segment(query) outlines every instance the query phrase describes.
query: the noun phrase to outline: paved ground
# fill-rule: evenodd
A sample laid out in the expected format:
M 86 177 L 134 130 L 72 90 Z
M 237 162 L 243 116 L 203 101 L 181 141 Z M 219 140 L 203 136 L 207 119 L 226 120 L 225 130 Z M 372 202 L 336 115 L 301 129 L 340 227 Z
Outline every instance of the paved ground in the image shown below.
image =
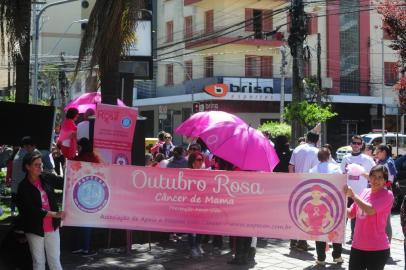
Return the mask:
M 327 253 L 327 264 L 325 267 L 315 266 L 315 251 L 305 252 L 291 251 L 289 248 L 289 242 L 285 240 L 269 239 L 261 239 L 258 244 L 256 259 L 256 264 L 251 266 L 232 266 L 225 263 L 231 258 L 230 249 L 221 250 L 221 254 L 213 252 L 209 243 L 203 247 L 206 253 L 204 257 L 200 259 L 194 259 L 190 257 L 188 246 L 186 241 L 182 241 L 175 243 L 166 242 L 164 243 L 153 243 L 150 251 L 148 244 L 140 245 L 134 245 L 132 250 L 128 255 L 121 249 L 116 249 L 100 250 L 97 256 L 90 258 L 85 258 L 64 252 L 62 255 L 62 263 L 65 270 L 74 269 L 132 269 L 139 270 L 143 269 L 148 270 L 201 270 L 254 269 L 347 269 L 350 249 L 350 245 L 344 245 L 343 250 L 343 256 L 345 263 L 340 266 L 332 263 L 331 250 Z M 400 270 L 404 269 L 403 238 L 399 222 L 399 214 L 392 214 L 392 224 L 394 233 L 391 250 L 392 259 L 384 269 Z M 349 231 L 349 225 L 346 230 Z

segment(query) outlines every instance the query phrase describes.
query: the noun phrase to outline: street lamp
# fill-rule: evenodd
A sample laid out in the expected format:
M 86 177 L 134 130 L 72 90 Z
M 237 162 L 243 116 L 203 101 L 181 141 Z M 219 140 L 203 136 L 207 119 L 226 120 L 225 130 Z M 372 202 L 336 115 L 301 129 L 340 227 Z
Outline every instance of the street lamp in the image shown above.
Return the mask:
M 81 20 L 76 20 L 70 23 L 70 24 L 63 33 L 59 40 L 58 40 L 54 46 L 47 54 L 47 55 L 51 55 L 56 48 L 60 43 L 64 37 L 65 35 L 69 30 L 72 26 L 73 24 L 78 23 L 87 23 L 88 21 L 88 19 L 79 19 Z
M 33 101 L 34 105 L 38 103 L 38 90 L 37 92 L 38 84 L 38 52 L 39 30 L 39 22 L 41 17 L 45 10 L 51 7 L 63 4 L 73 2 L 78 0 L 64 0 L 45 5 L 42 9 L 40 9 L 37 15 L 35 11 L 34 13 L 35 21 L 34 44 L 33 42 L 34 63 L 34 70 L 32 80 Z

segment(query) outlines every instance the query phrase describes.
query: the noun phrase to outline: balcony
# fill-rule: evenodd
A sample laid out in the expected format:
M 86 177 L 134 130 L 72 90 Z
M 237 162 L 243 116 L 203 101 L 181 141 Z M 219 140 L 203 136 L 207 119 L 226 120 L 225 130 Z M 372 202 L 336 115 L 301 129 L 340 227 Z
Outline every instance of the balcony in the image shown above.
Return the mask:
M 191 49 L 195 48 L 208 46 L 213 45 L 230 43 L 235 44 L 241 45 L 258 46 L 262 46 L 277 47 L 282 46 L 285 42 L 281 40 L 271 37 L 258 39 L 253 37 L 242 39 L 241 40 L 242 36 L 234 37 L 229 36 L 213 37 L 208 37 L 197 40 L 186 42 L 185 47 L 187 49 Z

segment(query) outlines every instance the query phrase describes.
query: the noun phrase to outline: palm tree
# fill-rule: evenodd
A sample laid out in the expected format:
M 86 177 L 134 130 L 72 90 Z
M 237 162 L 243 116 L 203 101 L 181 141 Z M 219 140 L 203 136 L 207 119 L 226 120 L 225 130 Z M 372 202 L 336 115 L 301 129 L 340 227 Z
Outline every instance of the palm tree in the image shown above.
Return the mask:
M 7 53 L 7 57 L 13 61 L 16 71 L 16 102 L 27 103 L 29 102 L 29 78 L 30 56 L 30 38 L 31 16 L 31 0 L 0 0 L 0 44 L 1 52 L 4 57 Z
M 102 103 L 115 104 L 119 93 L 118 89 L 120 84 L 118 67 L 121 54 L 126 51 L 135 38 L 134 30 L 138 19 L 138 11 L 143 8 L 145 0 L 97 0 L 91 12 L 85 32 L 83 36 L 79 53 L 79 58 L 76 67 L 75 75 L 89 56 L 90 75 L 95 66 L 98 64 L 101 84 Z

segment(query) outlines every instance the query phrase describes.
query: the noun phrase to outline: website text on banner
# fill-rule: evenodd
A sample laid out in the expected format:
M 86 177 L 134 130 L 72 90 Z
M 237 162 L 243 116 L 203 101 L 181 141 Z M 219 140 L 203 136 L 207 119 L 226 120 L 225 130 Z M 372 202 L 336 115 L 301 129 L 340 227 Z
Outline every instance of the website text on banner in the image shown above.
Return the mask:
M 121 107 L 104 104 L 98 104 L 96 110 L 96 118 L 94 130 L 94 151 L 101 159 L 104 164 L 114 164 L 127 165 L 131 164 L 131 154 L 134 132 L 137 119 L 137 109 L 126 107 Z
M 64 225 L 176 232 L 239 236 L 255 236 L 288 239 L 302 239 L 339 242 L 343 242 L 346 213 L 346 200 L 342 190 L 347 181 L 344 175 L 313 174 L 287 174 L 234 171 L 217 171 L 181 169 L 163 169 L 146 167 L 93 164 L 84 162 L 68 161 L 64 195 L 64 209 L 66 213 Z

